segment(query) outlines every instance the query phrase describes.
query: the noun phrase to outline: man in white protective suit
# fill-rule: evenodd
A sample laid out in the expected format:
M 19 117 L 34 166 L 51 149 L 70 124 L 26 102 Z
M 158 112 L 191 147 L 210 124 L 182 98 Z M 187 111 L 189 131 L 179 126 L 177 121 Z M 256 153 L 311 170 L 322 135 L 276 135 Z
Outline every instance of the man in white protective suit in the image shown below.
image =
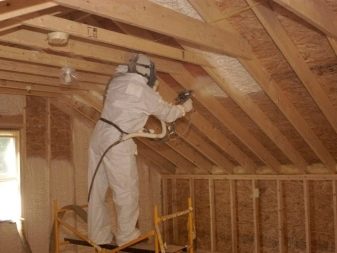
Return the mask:
M 183 116 L 193 108 L 191 98 L 181 105 L 172 105 L 164 102 L 159 94 L 155 91 L 157 85 L 155 67 L 148 57 L 142 54 L 138 54 L 130 59 L 128 66 L 120 65 L 114 77 L 108 86 L 101 118 L 96 125 L 91 138 L 89 150 L 89 157 L 88 180 L 90 187 L 88 209 L 88 237 L 97 244 L 104 244 L 111 243 L 113 239 L 110 214 L 105 204 L 105 196 L 107 189 L 111 188 L 117 219 L 117 228 L 115 239 L 117 245 L 121 245 L 140 236 L 140 232 L 136 227 L 139 214 L 139 206 L 138 199 L 139 193 L 136 160 L 136 143 L 131 139 L 120 142 L 103 155 L 110 145 L 119 140 L 123 134 L 141 132 L 150 114 L 165 122 L 172 122 Z M 97 166 L 101 159 L 101 165 Z

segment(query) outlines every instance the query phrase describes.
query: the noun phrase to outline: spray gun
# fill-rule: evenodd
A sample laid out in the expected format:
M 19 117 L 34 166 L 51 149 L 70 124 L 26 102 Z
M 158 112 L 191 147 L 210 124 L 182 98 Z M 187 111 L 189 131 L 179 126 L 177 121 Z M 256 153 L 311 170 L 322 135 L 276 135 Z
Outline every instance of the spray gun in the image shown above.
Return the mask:
M 179 93 L 175 100 L 176 104 L 182 104 L 188 100 L 190 97 L 191 99 L 192 94 L 192 90 L 183 90 L 183 91 Z
M 182 90 L 175 99 L 175 103 L 176 105 L 180 105 L 184 103 L 189 99 L 191 98 L 192 94 L 192 90 Z M 175 125 L 175 120 L 174 122 L 168 123 L 166 123 L 166 134 L 165 138 L 161 139 L 162 141 L 166 141 L 170 139 L 171 137 L 175 137 L 177 135 Z

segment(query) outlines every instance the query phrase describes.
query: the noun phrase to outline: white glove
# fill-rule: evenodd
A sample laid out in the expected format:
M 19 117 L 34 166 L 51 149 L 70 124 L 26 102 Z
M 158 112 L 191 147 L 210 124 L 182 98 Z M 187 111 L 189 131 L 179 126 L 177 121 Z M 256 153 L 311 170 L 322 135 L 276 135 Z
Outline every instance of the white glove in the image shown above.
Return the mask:
M 190 99 L 189 99 L 181 105 L 183 106 L 185 113 L 186 113 L 190 112 L 193 108 L 192 100 Z

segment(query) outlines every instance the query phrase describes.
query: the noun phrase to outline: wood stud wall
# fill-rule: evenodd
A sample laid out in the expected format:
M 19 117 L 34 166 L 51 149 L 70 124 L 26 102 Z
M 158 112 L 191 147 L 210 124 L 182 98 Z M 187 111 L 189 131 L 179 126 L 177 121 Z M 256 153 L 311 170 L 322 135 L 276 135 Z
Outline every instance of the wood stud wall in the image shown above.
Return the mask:
M 301 176 L 290 176 L 281 178 L 270 176 L 272 177 L 210 176 L 180 176 L 164 176 L 162 181 L 163 185 L 163 212 L 168 212 L 167 206 L 171 205 L 171 210 L 183 210 L 186 206 L 186 198 L 189 194 L 194 202 L 196 221 L 196 229 L 197 233 L 196 246 L 200 252 L 229 252 L 233 253 L 244 252 L 273 252 L 277 253 L 294 252 L 337 252 L 337 203 L 336 190 L 337 176 L 327 177 L 318 175 L 314 178 L 308 178 Z M 176 243 L 186 236 L 186 223 L 181 223 L 166 230 L 165 239 L 169 243 Z M 168 187 L 174 186 L 174 181 L 179 188 L 173 189 Z M 170 236 L 173 232 L 174 237 Z

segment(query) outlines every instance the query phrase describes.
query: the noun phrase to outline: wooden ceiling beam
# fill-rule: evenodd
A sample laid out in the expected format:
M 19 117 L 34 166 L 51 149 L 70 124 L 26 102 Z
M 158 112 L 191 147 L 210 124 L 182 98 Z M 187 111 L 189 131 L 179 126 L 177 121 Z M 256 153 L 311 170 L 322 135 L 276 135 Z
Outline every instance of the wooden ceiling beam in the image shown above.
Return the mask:
M 336 167 L 336 163 L 333 157 L 326 148 L 321 141 L 308 124 L 286 95 L 281 89 L 279 85 L 272 78 L 268 72 L 264 69 L 263 65 L 253 53 L 251 60 L 239 59 L 241 63 L 258 83 L 275 104 L 290 122 L 324 164 L 330 171 L 334 171 Z M 213 2 L 201 0 L 189 0 L 194 7 L 207 22 L 210 22 L 215 19 L 219 19 L 223 14 Z M 216 24 L 221 28 L 236 32 L 232 25 L 228 21 L 224 20 Z
M 94 62 L 90 62 L 85 60 L 79 59 L 74 59 L 74 58 L 55 55 L 44 52 L 39 51 L 35 51 L 0 45 L 0 57 L 2 58 L 21 61 L 47 65 L 52 66 L 62 67 L 67 66 L 73 67 L 74 69 L 79 70 L 101 74 L 104 74 L 110 76 L 113 72 L 114 74 L 115 66 Z
M 131 25 L 135 26 L 155 32 L 162 33 L 173 38 L 180 39 L 198 46 L 226 54 L 236 57 L 244 57 L 249 58 L 251 53 L 247 42 L 242 38 L 235 35 L 213 27 L 193 18 L 181 14 L 146 0 L 116 0 L 112 3 L 108 0 L 101 0 L 99 6 L 95 1 L 77 0 L 56 0 L 56 2 L 63 6 L 84 11 L 90 13 Z
M 180 172 L 184 172 L 184 174 L 188 173 L 189 172 L 193 174 L 194 168 L 195 170 L 195 165 L 175 151 L 162 143 L 161 143 L 154 141 L 150 141 L 149 139 L 145 138 L 139 138 L 138 141 L 141 142 L 152 150 L 152 152 L 158 153 L 166 159 L 168 160 L 176 166 L 176 173 L 178 169 Z
M 3 8 L 8 10 L 4 12 L 2 7 L 0 11 L 0 22 L 3 22 L 7 20 L 34 13 L 51 8 L 56 7 L 59 5 L 53 2 L 39 1 L 29 0 L 31 1 L 22 1 L 26 4 L 22 6 L 21 7 L 14 10 L 12 9 L 11 11 L 7 9 L 12 5 L 8 5 L 10 6 Z M 37 2 L 38 3 L 33 5 L 31 4 L 35 2 Z
M 233 169 L 234 165 L 219 152 L 212 147 L 213 146 L 206 142 L 190 127 L 187 119 L 178 119 L 176 123 L 176 131 L 179 136 L 189 142 L 192 146 L 198 150 L 221 169 L 229 174 L 233 173 Z M 159 78 L 160 81 L 159 92 L 164 100 L 167 101 L 173 102 L 177 95 L 169 86 L 163 79 Z M 193 114 L 200 115 L 196 111 L 187 117 L 191 117 L 191 122 L 195 128 L 199 129 L 199 125 L 196 123 L 201 123 L 201 121 L 197 122 L 192 119 Z M 208 138 L 209 138 L 208 132 L 201 132 Z M 212 129 L 211 127 L 208 129 Z
M 281 164 L 249 131 L 245 129 L 237 119 L 225 108 L 218 102 L 214 99 L 209 97 L 205 97 L 200 91 L 194 90 L 195 97 L 202 105 L 208 109 L 210 113 L 214 116 L 232 132 L 254 153 L 268 166 L 272 169 L 278 172 Z M 186 89 L 193 89 L 194 85 L 197 81 L 193 76 L 186 71 L 184 74 L 173 74 L 172 77 Z
M 169 160 L 164 157 L 157 152 L 155 152 L 146 145 L 143 143 L 137 140 L 136 141 L 137 145 L 139 149 L 139 152 L 140 154 L 145 156 L 149 159 L 157 164 L 162 168 L 169 171 L 170 174 L 175 174 L 176 172 L 177 167 Z
M 332 10 L 327 5 L 324 0 L 272 0 L 282 6 L 291 12 L 292 12 L 306 21 L 327 35 L 337 39 L 337 17 L 336 13 Z
M 10 88 L 4 87 L 0 87 L 0 93 L 3 94 L 21 95 L 25 95 L 27 96 L 31 95 L 34 96 L 51 97 L 58 97 L 62 95 L 63 94 L 51 92 L 39 91 L 34 90 L 32 91 L 28 91 L 25 89 Z
M 100 92 L 104 92 L 104 87 L 93 84 L 88 83 L 84 84 L 82 83 L 67 85 L 62 84 L 59 78 L 48 77 L 35 75 L 27 74 L 16 72 L 6 71 L 0 70 L 0 79 L 13 81 L 25 83 L 33 83 L 48 86 L 53 86 L 65 89 L 65 90 L 69 89 L 82 91 L 87 90 L 95 90 Z
M 178 153 L 194 164 L 196 167 L 205 172 L 210 173 L 211 173 L 213 168 L 214 168 L 214 163 L 211 162 L 204 154 L 199 152 L 196 148 L 189 144 L 191 140 L 190 140 L 184 136 L 180 136 L 172 140 L 166 142 L 164 143 L 173 149 Z M 160 131 L 160 125 L 158 121 L 151 118 L 147 121 L 146 127 L 147 127 L 156 131 L 156 132 Z
M 77 57 L 85 57 L 91 59 L 107 62 L 114 64 L 126 64 L 133 53 L 124 50 L 116 49 L 106 46 L 98 45 L 88 42 L 72 39 L 70 38 L 67 45 L 61 47 L 49 45 L 47 39 L 47 34 L 23 29 L 0 36 L 0 41 L 20 45 L 27 46 L 33 48 L 38 48 L 44 50 L 66 53 L 69 57 L 68 64 L 76 68 L 81 69 L 82 66 L 78 64 L 79 59 L 74 58 Z M 179 70 L 173 66 L 175 66 L 174 61 L 169 60 L 156 57 L 151 57 L 156 65 L 158 71 L 169 73 L 177 73 Z M 107 64 L 97 63 L 86 61 L 91 67 L 96 64 L 99 64 L 102 68 L 97 71 L 93 68 L 90 72 L 95 72 L 101 74 L 106 74 L 110 76 L 114 73 L 114 67 Z M 82 70 L 88 70 L 87 68 Z
M 35 83 L 25 82 L 26 83 L 8 80 L 3 80 L 0 72 L 0 87 L 5 88 L 10 88 L 14 89 L 25 90 L 28 92 L 38 91 L 43 92 L 50 92 L 62 94 L 66 94 L 70 95 L 75 94 L 80 91 L 70 88 L 63 89 L 65 88 L 47 86 Z
M 64 8 L 59 6 L 52 2 L 47 2 L 38 4 L 35 5 L 27 6 L 23 8 L 10 11 L 6 12 L 2 12 L 8 8 L 8 6 L 1 8 L 0 13 L 0 32 L 3 33 L 20 26 L 24 20 L 35 18 L 41 15 L 54 15 L 59 14 L 65 12 Z M 34 3 L 34 1 L 24 1 L 28 4 Z M 11 4 L 9 7 L 13 6 Z
M 217 70 L 205 67 L 206 72 L 210 75 L 220 88 L 224 90 L 240 107 L 260 128 L 270 139 L 287 157 L 298 168 L 305 174 L 308 164 L 302 156 L 296 149 L 289 141 L 287 137 L 282 133 L 268 117 L 251 99 L 248 95 L 242 95 L 238 90 L 228 83 L 227 83 L 225 79 L 220 76 Z
M 274 41 L 289 63 L 312 97 L 337 134 L 337 124 L 336 109 L 331 102 L 327 94 L 323 89 L 317 76 L 312 71 L 301 55 L 293 42 L 277 18 L 277 17 L 271 7 L 264 4 L 252 6 L 252 9 L 266 30 Z M 254 5 L 255 1 L 251 0 L 246 0 L 249 5 Z
M 90 40 L 96 42 L 100 42 L 115 46 L 126 48 L 137 51 L 141 51 L 146 53 L 168 58 L 170 59 L 182 61 L 200 65 L 210 66 L 208 62 L 197 54 L 184 50 L 149 40 L 112 31 L 98 27 L 85 24 L 61 18 L 49 15 L 38 17 L 30 20 L 26 20 L 23 24 L 33 27 L 51 31 L 63 31 L 73 36 Z
M 22 73 L 51 77 L 59 78 L 60 73 L 61 69 L 59 67 L 55 67 L 35 64 L 17 61 L 8 60 L 4 59 L 0 59 L 0 70 L 4 70 Z M 97 83 L 98 84 L 105 85 L 109 82 L 110 77 L 106 75 L 100 75 L 81 71 L 77 71 L 78 73 L 78 80 L 81 82 Z

